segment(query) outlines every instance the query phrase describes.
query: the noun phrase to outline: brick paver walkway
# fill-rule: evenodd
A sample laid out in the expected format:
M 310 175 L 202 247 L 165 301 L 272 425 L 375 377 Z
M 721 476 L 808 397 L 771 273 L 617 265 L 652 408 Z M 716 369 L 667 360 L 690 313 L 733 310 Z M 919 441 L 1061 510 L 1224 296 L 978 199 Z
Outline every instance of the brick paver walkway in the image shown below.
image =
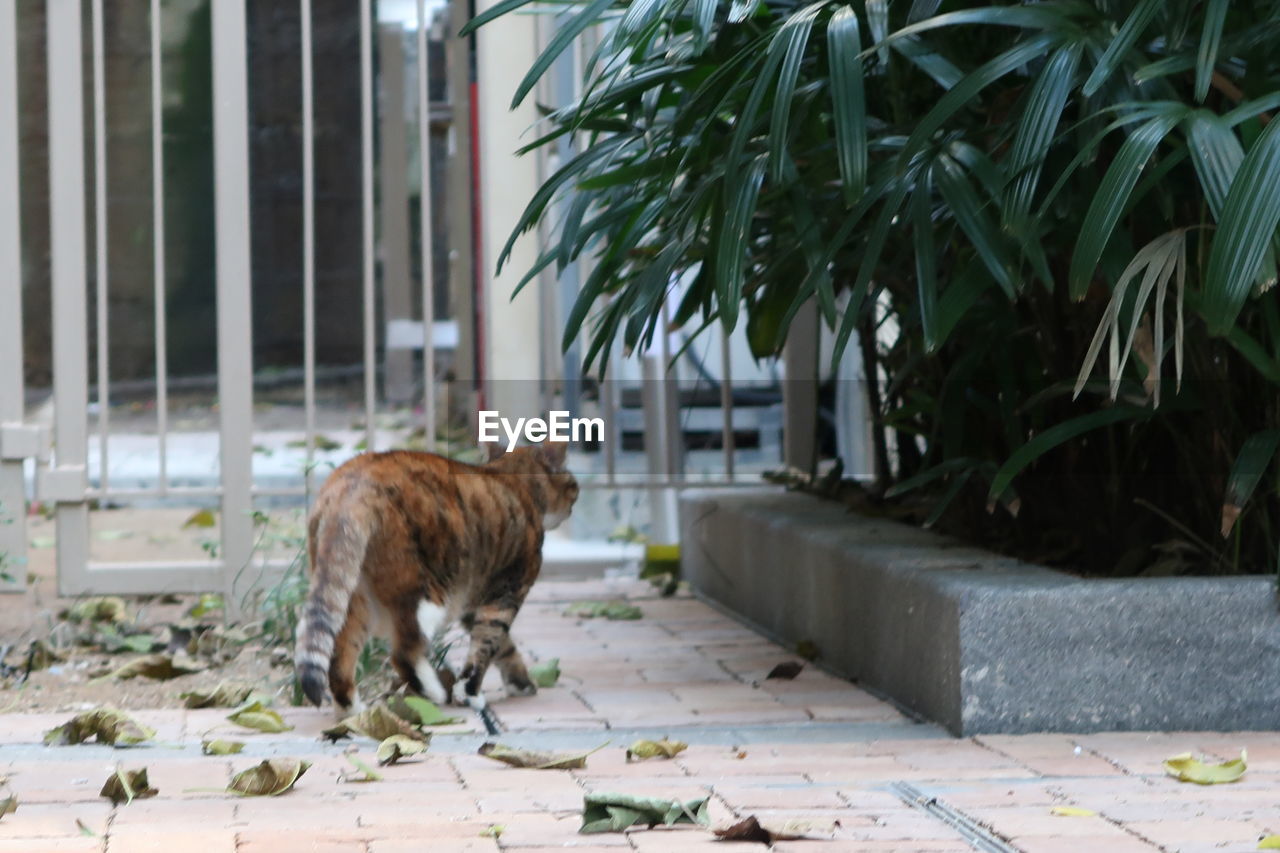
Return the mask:
M 340 783 L 339 776 L 352 770 L 338 745 L 317 738 L 332 719 L 327 710 L 283 709 L 294 730 L 280 735 L 245 733 L 224 722 L 225 711 L 135 711 L 135 716 L 156 728 L 160 744 L 124 750 L 95 746 L 43 747 L 40 735 L 69 714 L 0 716 L 0 765 L 21 805 L 0 821 L 0 851 L 248 852 L 359 851 L 635 850 L 670 853 L 762 847 L 722 844 L 703 828 L 655 829 L 615 835 L 577 835 L 584 791 L 609 791 L 683 797 L 711 794 L 712 820 L 721 825 L 747 815 L 840 821 L 833 840 L 778 843 L 779 851 L 1109 851 L 1240 851 L 1256 849 L 1259 837 L 1280 830 L 1280 741 L 1274 733 L 1040 735 L 955 739 L 933 726 L 916 722 L 866 692 L 808 665 L 794 681 L 764 680 L 765 673 L 790 656 L 758 634 L 700 602 L 686 598 L 656 599 L 647 585 L 627 581 L 547 582 L 540 584 L 515 629 L 532 658 L 560 657 L 561 684 L 525 699 L 494 699 L 507 744 L 544 749 L 590 748 L 610 741 L 579 771 L 519 770 L 475 755 L 482 738 L 473 721 L 437 732 L 426 759 L 387 767 L 380 783 Z M 238 799 L 206 790 L 223 788 L 232 774 L 272 755 L 304 757 L 315 764 L 291 792 L 278 798 Z M 1182 784 L 1162 774 L 1162 758 L 1193 750 L 1219 760 L 1233 757 L 1248 747 L 1251 769 L 1238 784 L 1205 787 Z M 113 808 L 97 791 L 116 764 L 147 767 L 158 797 Z M 560 615 L 568 601 L 619 597 L 632 598 L 645 612 L 640 621 L 577 620 Z M 667 736 L 689 742 L 689 749 L 670 761 L 625 762 L 624 749 L 634 738 Z M 246 753 L 225 758 L 200 756 L 200 740 L 211 732 L 248 740 Z M 1092 809 L 1095 816 L 1057 817 L 1050 809 L 1065 805 Z M 358 741 L 362 757 L 372 765 L 374 742 Z M 481 835 L 495 826 L 503 827 L 498 838 Z

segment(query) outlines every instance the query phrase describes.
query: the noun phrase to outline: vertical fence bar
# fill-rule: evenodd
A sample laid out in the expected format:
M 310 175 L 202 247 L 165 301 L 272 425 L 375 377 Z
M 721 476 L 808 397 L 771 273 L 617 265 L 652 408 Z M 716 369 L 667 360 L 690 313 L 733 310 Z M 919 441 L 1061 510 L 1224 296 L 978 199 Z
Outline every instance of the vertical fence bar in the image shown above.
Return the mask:
M 221 412 L 222 553 L 226 604 L 230 615 L 242 606 L 234 587 L 235 575 L 252 559 L 253 529 L 251 516 L 252 456 L 252 355 L 250 223 L 247 64 L 245 0 L 220 0 L 211 4 L 214 155 L 218 346 L 218 389 Z
M 603 449 L 605 461 L 606 481 L 610 486 L 616 485 L 617 473 L 617 454 L 621 438 L 621 429 L 617 421 L 618 415 L 617 382 L 612 378 L 616 370 L 615 360 L 611 357 L 601 378 L 599 394 L 605 426 L 604 445 Z
M 425 11 L 425 0 L 417 0 L 418 103 L 420 182 L 420 232 L 423 336 L 423 388 L 425 432 L 428 450 L 434 449 L 436 433 L 435 408 L 435 370 L 433 333 L 434 309 L 432 201 L 429 79 L 429 54 L 428 23 Z
M 23 361 L 22 300 L 18 128 L 18 86 L 17 69 L 16 0 L 0 0 L 0 183 L 11 189 L 0 194 L 0 304 L 5 307 L 0 313 L 0 427 L 21 425 L 25 415 Z M 0 523 L 0 551 L 12 559 L 21 560 L 26 556 L 26 527 L 23 516 L 25 493 L 23 462 L 18 453 L 0 452 L 0 499 L 10 523 Z
M 729 334 L 721 325 L 720 332 L 721 375 L 720 392 L 720 401 L 722 412 L 722 446 L 725 470 L 724 475 L 726 480 L 732 482 L 735 474 L 735 457 L 734 408 L 732 388 L 731 352 Z
M 305 480 L 307 495 L 311 493 L 315 437 L 315 321 L 314 129 L 312 30 L 312 9 L 310 0 L 300 0 L 302 101 L 303 257 L 304 394 L 305 444 Z
M 105 112 L 105 78 L 103 0 L 92 0 L 92 31 L 95 207 L 95 249 L 97 368 L 97 425 L 99 441 L 99 488 L 105 495 L 109 488 L 109 434 L 110 428 L 108 291 L 107 174 Z
M 363 264 L 362 271 L 365 438 L 367 451 L 376 451 L 374 421 L 376 388 L 375 337 L 375 288 L 373 158 L 373 88 L 371 0 L 360 0 L 361 124 L 362 154 L 362 210 Z
M 84 498 L 87 451 L 87 401 L 88 393 L 83 80 L 81 7 L 79 0 L 49 0 L 47 7 L 47 58 L 48 80 L 50 245 L 52 293 L 56 465 L 45 480 L 56 504 L 58 574 L 61 589 L 87 580 L 89 510 Z
M 162 24 L 160 0 L 151 0 L 150 34 L 151 38 L 151 64 L 153 231 L 153 266 L 156 378 L 157 390 L 156 403 L 158 444 L 159 490 L 162 495 L 168 492 L 167 463 L 167 365 L 166 280 L 163 127 Z

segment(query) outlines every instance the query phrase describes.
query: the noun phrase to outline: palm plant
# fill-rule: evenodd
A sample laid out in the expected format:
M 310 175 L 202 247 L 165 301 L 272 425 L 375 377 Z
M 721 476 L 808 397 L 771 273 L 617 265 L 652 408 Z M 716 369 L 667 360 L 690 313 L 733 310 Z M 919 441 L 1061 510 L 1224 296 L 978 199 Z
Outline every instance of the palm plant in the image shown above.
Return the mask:
M 673 312 L 675 324 L 745 326 L 757 356 L 777 353 L 798 310 L 812 299 L 835 338 L 837 360 L 857 333 L 877 421 L 877 488 L 918 497 L 925 522 L 963 529 L 1036 556 L 1102 571 L 1258 571 L 1274 560 L 1280 537 L 1280 503 L 1274 486 L 1255 496 L 1280 443 L 1280 307 L 1274 294 L 1280 190 L 1280 16 L 1278 0 L 1051 0 L 992 6 L 922 0 L 840 2 L 784 0 L 594 0 L 555 4 L 561 26 L 516 92 L 522 101 L 560 53 L 590 27 L 601 29 L 577 102 L 545 112 L 545 130 L 526 151 L 570 135 L 581 151 L 542 185 L 510 240 L 543 223 L 554 238 L 524 280 L 588 254 L 594 265 L 566 325 L 565 342 L 588 335 L 587 362 L 603 363 L 614 340 L 642 348 L 653 338 L 678 273 L 690 281 Z M 468 26 L 520 11 L 530 0 L 504 0 Z M 1105 345 L 1105 376 L 1093 377 Z

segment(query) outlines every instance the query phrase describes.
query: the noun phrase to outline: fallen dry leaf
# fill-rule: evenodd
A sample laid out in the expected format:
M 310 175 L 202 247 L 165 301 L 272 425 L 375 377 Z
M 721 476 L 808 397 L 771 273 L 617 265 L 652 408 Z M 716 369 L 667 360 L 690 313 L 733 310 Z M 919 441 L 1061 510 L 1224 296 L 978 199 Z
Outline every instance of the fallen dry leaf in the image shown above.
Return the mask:
M 100 791 L 100 796 L 111 800 L 113 804 L 118 805 L 122 802 L 129 804 L 135 799 L 141 799 L 155 796 L 159 790 L 150 787 L 147 776 L 147 769 L 127 770 L 118 767 L 115 771 L 105 782 Z
M 236 774 L 227 788 L 227 792 L 243 796 L 277 796 L 291 790 L 296 782 L 311 766 L 310 761 L 288 758 L 274 758 L 263 761 L 258 765 Z
M 184 707 L 190 709 L 217 707 L 235 708 L 247 702 L 253 692 L 253 688 L 245 685 L 220 684 L 210 691 L 190 691 L 181 693 L 180 697 L 184 700 Z
M 202 741 L 202 752 L 206 755 L 224 755 L 239 754 L 243 749 L 246 743 L 239 741 L 220 739 L 207 739 Z
M 102 708 L 78 714 L 66 723 L 45 733 L 44 740 L 45 745 L 63 745 L 78 744 L 92 739 L 99 743 L 121 746 L 129 746 L 144 742 L 154 737 L 155 732 L 122 712 L 112 708 Z
M 18 805 L 18 799 L 5 787 L 0 793 L 0 819 L 11 813 L 16 812 Z M 5 783 L 7 786 L 7 779 Z
M 626 752 L 626 760 L 630 761 L 634 759 L 640 760 L 660 757 L 669 759 L 686 749 L 688 745 L 683 742 L 663 739 L 658 741 L 650 740 L 637 740 Z
M 213 511 L 208 509 L 203 509 L 195 512 L 186 520 L 182 526 L 184 529 L 195 528 L 210 528 L 216 526 L 216 517 Z
M 840 825 L 837 820 L 817 820 L 791 819 L 783 821 L 768 821 L 763 824 L 753 815 L 727 827 L 713 831 L 720 840 L 727 841 L 755 842 L 771 845 L 778 841 L 831 839 Z
M 652 827 L 659 824 L 670 825 L 685 823 L 705 826 L 709 824 L 708 807 L 709 797 L 703 797 L 682 802 L 678 800 L 635 796 L 619 793 L 588 793 L 584 797 L 583 823 L 578 832 L 584 834 L 606 832 L 622 832 L 630 827 L 643 824 Z
M 428 745 L 424 742 L 402 735 L 397 734 L 384 739 L 379 745 L 376 755 L 378 763 L 383 766 L 393 764 L 404 758 L 420 754 L 426 751 Z
M 278 733 L 292 730 L 293 727 L 284 722 L 279 713 L 265 707 L 262 701 L 256 700 L 228 715 L 228 720 L 240 726 L 266 733 Z
M 118 623 L 127 621 L 128 615 L 126 603 L 123 599 L 117 596 L 90 597 L 70 606 L 64 617 L 69 621 L 78 623 L 85 622 L 111 622 Z
M 804 669 L 804 664 L 796 661 L 786 661 L 776 665 L 767 675 L 765 679 L 778 679 L 791 680 L 797 677 L 800 672 Z
M 478 750 L 479 755 L 516 767 L 534 769 L 585 769 L 587 757 L 602 748 L 604 745 L 583 753 L 554 753 L 517 749 L 486 741 Z
M 1247 768 L 1247 753 L 1243 749 L 1239 758 L 1218 764 L 1207 764 L 1193 757 L 1191 753 L 1184 753 L 1168 758 L 1162 763 L 1167 773 L 1181 781 L 1204 785 L 1230 783 L 1237 781 L 1243 776 Z
M 204 670 L 204 665 L 193 660 L 179 658 L 166 654 L 152 654 L 129 662 L 102 677 L 120 680 L 126 680 L 141 676 L 154 680 L 168 680 Z
M 501 824 L 492 824 L 478 834 L 481 837 L 499 839 L 505 830 L 505 825 Z
M 359 713 L 345 718 L 336 725 L 323 731 L 323 736 L 333 741 L 353 733 L 359 734 L 382 742 L 395 734 L 426 742 L 431 736 L 420 731 L 407 721 L 389 709 L 386 704 L 380 702 Z

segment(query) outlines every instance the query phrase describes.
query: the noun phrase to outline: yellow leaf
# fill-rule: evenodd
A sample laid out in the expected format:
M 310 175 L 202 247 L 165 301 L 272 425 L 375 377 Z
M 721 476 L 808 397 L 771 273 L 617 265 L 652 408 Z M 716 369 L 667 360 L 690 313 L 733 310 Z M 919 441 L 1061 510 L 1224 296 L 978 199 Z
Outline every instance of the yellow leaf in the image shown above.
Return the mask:
M 626 758 L 629 762 L 633 759 L 646 759 L 659 757 L 664 758 L 673 758 L 680 752 L 687 748 L 687 744 L 683 742 L 664 739 L 659 741 L 647 740 L 638 740 L 626 751 Z
M 1280 835 L 1269 835 L 1260 839 L 1257 850 L 1280 850 Z
M 1247 766 L 1247 752 L 1242 750 L 1240 758 L 1214 765 L 1206 764 L 1193 757 L 1191 753 L 1183 753 L 1167 759 L 1162 763 L 1167 773 L 1181 781 L 1204 785 L 1237 782 L 1245 773 Z
M 216 518 L 213 512 L 207 509 L 203 509 L 195 512 L 184 522 L 183 528 L 210 528 L 216 526 Z
M 1088 817 L 1095 816 L 1096 812 L 1092 810 L 1078 807 L 1066 806 L 1056 806 L 1050 809 L 1051 815 L 1066 817 Z

